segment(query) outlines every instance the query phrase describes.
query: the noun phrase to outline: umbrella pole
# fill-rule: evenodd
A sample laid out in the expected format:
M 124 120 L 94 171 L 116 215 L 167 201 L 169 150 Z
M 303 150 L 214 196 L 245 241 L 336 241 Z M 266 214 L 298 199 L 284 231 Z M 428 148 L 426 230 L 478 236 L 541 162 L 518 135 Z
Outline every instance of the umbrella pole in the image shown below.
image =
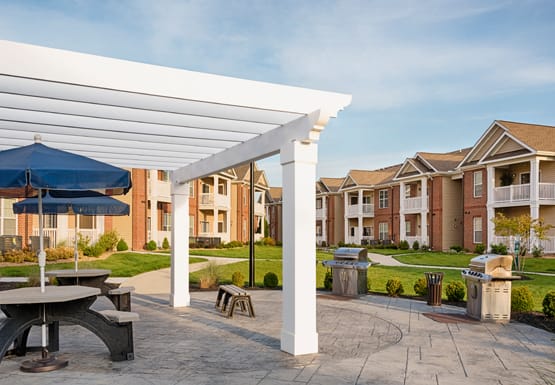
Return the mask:
M 46 308 L 46 304 L 43 304 L 41 310 L 42 310 L 41 339 L 41 345 L 42 349 L 41 353 L 41 357 L 42 358 L 23 362 L 20 367 L 20 370 L 24 372 L 44 372 L 51 371 L 63 368 L 68 365 L 68 361 L 58 359 L 54 356 L 49 356 L 47 346 L 47 331 Z M 45 293 L 45 276 L 46 254 L 44 250 L 43 223 L 42 196 L 42 189 L 38 188 L 38 204 L 39 226 L 39 251 L 38 255 L 40 274 L 41 293 Z

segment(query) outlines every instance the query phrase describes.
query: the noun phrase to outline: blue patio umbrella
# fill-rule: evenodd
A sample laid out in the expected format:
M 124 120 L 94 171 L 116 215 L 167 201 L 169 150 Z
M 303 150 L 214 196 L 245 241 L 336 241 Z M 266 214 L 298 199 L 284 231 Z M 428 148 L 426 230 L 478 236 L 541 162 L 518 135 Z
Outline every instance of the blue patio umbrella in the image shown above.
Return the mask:
M 75 230 L 74 255 L 75 271 L 78 271 L 77 225 L 77 215 L 103 215 L 118 216 L 129 215 L 129 205 L 118 200 L 95 191 L 75 191 L 51 190 L 43 194 L 42 199 L 42 210 L 43 214 L 75 214 Z M 15 214 L 39 214 L 38 197 L 31 197 L 13 204 L 13 210 Z
M 42 190 L 66 190 L 73 191 L 98 190 L 108 195 L 125 194 L 131 187 L 131 177 L 129 171 L 79 155 L 51 148 L 40 143 L 40 135 L 35 135 L 35 143 L 27 146 L 0 151 L 0 197 L 27 197 L 39 194 L 37 201 L 39 220 L 39 250 L 38 257 L 40 270 L 41 292 L 45 292 L 45 275 L 46 255 L 44 251 L 42 197 Z M 46 348 L 46 326 L 43 322 L 42 331 L 43 360 L 36 363 L 37 371 L 55 370 L 61 366 L 51 363 Z

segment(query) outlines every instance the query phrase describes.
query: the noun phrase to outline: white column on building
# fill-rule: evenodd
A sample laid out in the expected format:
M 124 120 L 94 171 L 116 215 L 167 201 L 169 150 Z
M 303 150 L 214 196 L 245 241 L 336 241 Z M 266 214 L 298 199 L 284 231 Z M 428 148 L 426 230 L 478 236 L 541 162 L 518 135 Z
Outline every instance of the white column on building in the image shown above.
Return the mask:
M 218 187 L 219 179 L 218 175 L 214 175 L 213 180 L 213 185 L 214 183 L 213 190 L 214 188 L 213 197 L 213 228 L 212 233 L 214 238 L 218 236 L 218 208 L 217 204 L 218 198 Z
M 422 198 L 421 205 L 421 244 L 425 244 L 429 247 L 428 234 L 428 220 L 427 216 L 428 212 L 428 202 L 427 181 L 427 177 L 423 177 L 421 180 L 421 200 Z
M 322 206 L 321 210 L 322 214 L 321 218 L 322 228 L 322 238 L 326 243 L 326 245 L 330 245 L 329 244 L 327 237 L 327 196 L 323 195 L 322 198 Z
M 400 185 L 399 209 L 400 225 L 399 233 L 400 235 L 400 241 L 406 240 L 406 233 L 405 212 L 405 190 L 406 186 L 404 182 L 401 182 Z
M 57 246 L 53 243 L 63 242 L 61 241 L 67 240 L 69 245 L 70 243 L 73 247 L 73 243 L 68 241 L 74 238 L 75 231 L 70 231 L 69 226 L 69 215 L 57 215 L 56 226 L 57 226 L 56 231 L 57 233 L 55 239 L 50 238 L 49 243 L 50 241 L 49 247 L 53 247 Z M 75 223 L 73 216 L 72 218 L 72 222 Z
M 282 312 L 281 349 L 286 352 L 295 355 L 318 353 L 318 336 L 316 326 L 316 281 L 315 224 L 315 191 L 317 155 L 317 145 L 313 143 L 306 143 L 294 141 L 284 145 L 280 151 L 280 162 L 282 166 L 283 180 L 283 306 Z
M 491 246 L 494 242 L 493 242 L 495 234 L 495 228 L 492 220 L 495 216 L 494 200 L 495 178 L 495 168 L 492 166 L 488 166 L 486 170 L 487 176 L 487 217 L 485 222 L 487 227 L 487 250 L 490 250 Z
M 174 182 L 172 177 L 171 194 L 172 206 L 171 245 L 171 281 L 170 304 L 173 307 L 190 306 L 189 281 L 189 183 L 178 184 Z
M 158 246 L 161 246 L 158 239 L 158 202 L 155 196 L 149 196 L 150 204 L 150 238 L 146 241 L 154 240 Z
M 358 191 L 358 208 L 357 213 L 358 219 L 357 238 L 358 238 L 356 243 L 361 244 L 363 233 L 363 193 L 364 191 L 362 189 Z
M 539 174 L 539 159 L 532 159 L 530 162 L 530 215 L 532 219 L 538 219 L 540 216 L 539 193 L 539 185 L 540 181 Z M 539 246 L 540 245 L 535 235 L 535 231 L 531 230 L 530 239 L 531 240 L 530 247 Z
M 348 192 L 344 192 L 344 239 L 346 243 L 350 243 L 349 220 L 348 212 L 349 208 L 349 205 Z

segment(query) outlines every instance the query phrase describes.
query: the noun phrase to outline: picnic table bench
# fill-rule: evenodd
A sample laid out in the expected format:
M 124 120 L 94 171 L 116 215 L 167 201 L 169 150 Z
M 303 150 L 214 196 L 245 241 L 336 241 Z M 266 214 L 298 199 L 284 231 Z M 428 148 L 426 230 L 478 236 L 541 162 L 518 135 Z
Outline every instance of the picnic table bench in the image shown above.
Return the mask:
M 220 309 L 221 313 L 225 313 L 228 318 L 233 318 L 233 312 L 238 304 L 242 312 L 248 312 L 249 316 L 254 318 L 255 315 L 251 300 L 250 294 L 245 290 L 235 285 L 220 285 L 219 288 L 215 307 Z
M 36 287 L 9 290 L 0 292 L 0 308 L 8 317 L 0 321 L 0 362 L 13 342 L 17 345 L 15 353 L 21 355 L 25 355 L 28 332 L 31 327 L 40 325 L 44 322 L 49 325 L 55 325 L 49 333 L 49 350 L 58 350 L 58 326 L 60 322 L 79 325 L 89 330 L 98 336 L 108 348 L 112 361 L 134 360 L 133 333 L 132 322 L 139 320 L 139 314 L 130 312 L 113 310 L 97 311 L 89 308 L 100 293 L 100 289 L 83 286 L 49 286 L 45 292 L 41 293 L 40 288 Z

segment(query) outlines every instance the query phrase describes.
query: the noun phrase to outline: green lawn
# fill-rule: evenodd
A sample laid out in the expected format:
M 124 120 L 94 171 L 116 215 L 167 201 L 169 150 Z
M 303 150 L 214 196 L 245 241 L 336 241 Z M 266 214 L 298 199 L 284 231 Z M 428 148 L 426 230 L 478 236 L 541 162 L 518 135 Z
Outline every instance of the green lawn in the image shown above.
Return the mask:
M 463 268 L 468 267 L 471 258 L 475 257 L 477 254 L 461 254 L 437 252 L 421 252 L 405 255 L 395 255 L 392 257 L 400 262 L 407 264 L 418 265 L 438 266 L 459 267 Z
M 235 248 L 209 249 L 190 249 L 190 255 L 203 256 L 209 256 L 233 258 L 249 258 L 249 249 L 247 245 L 242 247 Z M 265 246 L 255 245 L 255 259 L 282 259 L 282 247 L 274 246 Z M 317 251 L 317 260 L 333 259 L 333 254 L 318 250 Z
M 112 271 L 112 276 L 119 277 L 130 277 L 148 271 L 170 267 L 170 256 L 162 254 L 150 254 L 127 252 L 115 253 L 105 259 L 90 261 L 83 261 L 79 262 L 79 268 L 84 269 L 108 269 Z M 39 276 L 39 268 L 37 264 L 31 265 L 25 265 L 4 267 L 0 268 L 0 276 Z M 67 269 L 73 269 L 75 263 L 71 262 L 59 263 L 47 264 L 46 270 Z M 189 263 L 196 263 L 206 261 L 205 259 L 199 258 L 191 258 Z

